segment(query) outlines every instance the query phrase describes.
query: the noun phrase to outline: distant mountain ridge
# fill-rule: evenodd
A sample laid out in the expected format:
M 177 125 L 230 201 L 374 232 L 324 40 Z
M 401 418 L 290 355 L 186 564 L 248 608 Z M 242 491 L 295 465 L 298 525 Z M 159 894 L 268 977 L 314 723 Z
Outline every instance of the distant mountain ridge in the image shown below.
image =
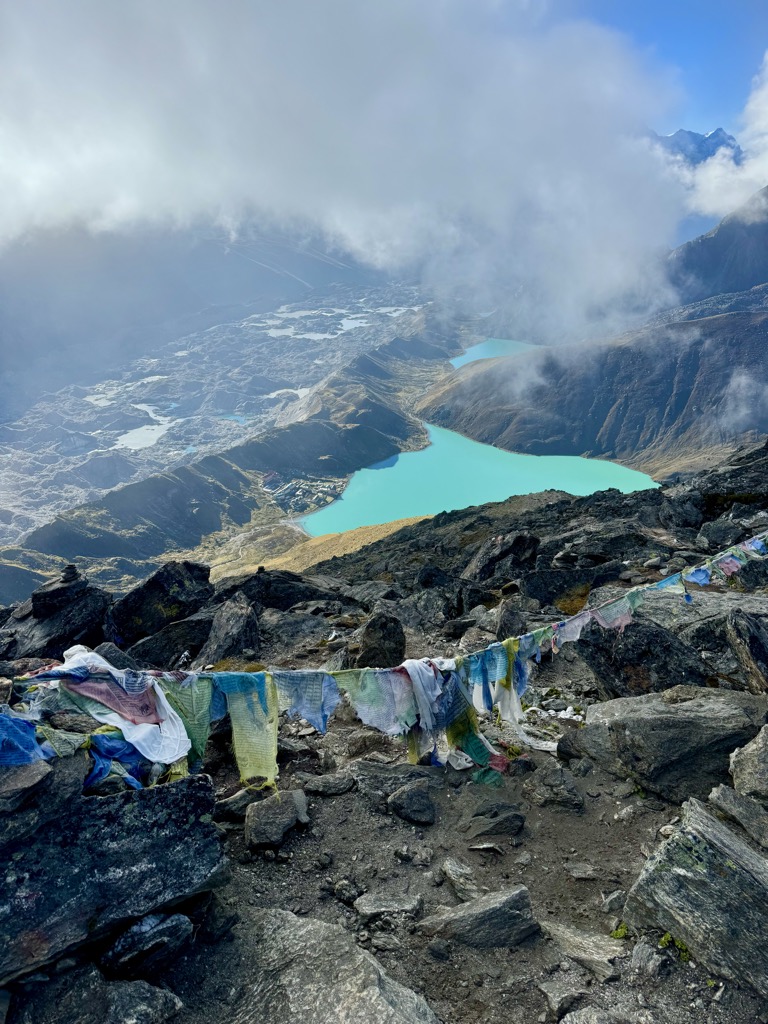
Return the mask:
M 727 216 L 712 230 L 682 245 L 670 254 L 668 263 L 669 279 L 677 289 L 683 302 L 690 303 L 720 294 L 742 292 L 768 282 L 768 186 L 753 195 L 742 207 Z
M 744 154 L 736 139 L 719 127 L 713 131 L 705 134 L 698 133 L 684 129 L 680 129 L 672 134 L 663 136 L 651 131 L 651 137 L 655 143 L 671 154 L 680 157 L 693 166 L 704 162 L 723 149 L 729 151 L 733 162 L 738 165 L 743 162 Z

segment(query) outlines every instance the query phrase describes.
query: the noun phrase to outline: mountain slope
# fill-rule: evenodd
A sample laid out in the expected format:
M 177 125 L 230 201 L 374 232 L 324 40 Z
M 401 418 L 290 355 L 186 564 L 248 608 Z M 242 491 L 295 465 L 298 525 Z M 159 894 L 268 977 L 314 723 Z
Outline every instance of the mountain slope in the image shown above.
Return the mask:
M 711 231 L 682 245 L 671 253 L 669 259 L 669 272 L 671 281 L 678 289 L 684 302 L 691 302 L 723 293 L 741 292 L 768 281 L 768 186 L 756 194 L 742 207 L 726 217 Z
M 768 312 L 736 312 L 633 332 L 612 343 L 535 351 L 506 359 L 485 361 L 467 366 L 431 391 L 417 409 L 428 421 L 454 429 L 470 437 L 514 451 L 536 454 L 590 454 L 613 458 L 639 468 L 662 473 L 692 465 L 706 450 L 718 451 L 743 434 L 768 432 Z

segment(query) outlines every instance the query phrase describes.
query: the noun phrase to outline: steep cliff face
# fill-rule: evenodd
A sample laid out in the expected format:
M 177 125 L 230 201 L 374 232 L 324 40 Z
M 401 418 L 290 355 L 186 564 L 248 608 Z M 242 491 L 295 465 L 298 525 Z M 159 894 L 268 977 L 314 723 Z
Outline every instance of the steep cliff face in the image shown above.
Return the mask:
M 728 216 L 709 232 L 682 245 L 669 256 L 669 269 L 671 280 L 678 288 L 684 300 L 689 302 L 724 293 L 744 291 L 768 281 L 768 186 L 751 198 L 747 204 Z
M 418 409 L 428 421 L 460 431 L 470 437 L 511 450 L 535 454 L 591 454 L 613 458 L 635 466 L 676 466 L 683 469 L 709 448 L 720 447 L 747 433 L 768 431 L 768 313 L 738 312 L 633 332 L 612 343 L 536 351 L 505 359 L 485 361 L 466 367 L 428 394 Z

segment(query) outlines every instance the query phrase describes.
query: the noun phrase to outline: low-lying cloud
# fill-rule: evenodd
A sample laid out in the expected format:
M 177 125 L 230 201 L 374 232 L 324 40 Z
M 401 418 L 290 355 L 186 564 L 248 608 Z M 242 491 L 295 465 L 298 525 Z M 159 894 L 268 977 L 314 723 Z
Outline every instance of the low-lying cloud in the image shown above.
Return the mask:
M 224 5 L 201 0 L 136 0 L 118 5 L 96 0 L 27 0 L 3 6 L 0 20 L 0 244 L 20 239 L 31 231 L 85 226 L 93 231 L 126 231 L 138 226 L 224 225 L 235 234 L 251 223 L 322 235 L 328 243 L 374 266 L 393 270 L 421 268 L 439 294 L 468 298 L 475 308 L 505 306 L 522 331 L 551 339 L 614 329 L 628 313 L 649 311 L 672 301 L 657 255 L 672 241 L 684 203 L 682 186 L 641 138 L 647 126 L 658 123 L 672 97 L 665 79 L 643 63 L 623 36 L 584 21 L 559 21 L 542 5 L 475 0 L 387 0 L 379 5 L 352 0 L 230 0 Z

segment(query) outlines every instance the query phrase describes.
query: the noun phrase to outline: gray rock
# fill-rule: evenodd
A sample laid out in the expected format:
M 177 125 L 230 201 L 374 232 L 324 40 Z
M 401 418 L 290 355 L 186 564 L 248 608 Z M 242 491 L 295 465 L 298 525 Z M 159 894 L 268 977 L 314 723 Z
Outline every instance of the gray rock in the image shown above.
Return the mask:
M 571 862 L 565 866 L 567 871 L 575 880 L 591 880 L 597 878 L 597 871 L 593 865 L 585 862 Z
M 748 591 L 752 591 L 768 587 L 768 562 L 764 561 L 750 561 L 739 571 L 739 580 Z
M 256 911 L 251 949 L 254 983 L 248 986 L 240 1004 L 228 1017 L 232 1024 L 297 1024 L 337 1024 L 348 1021 L 357 1024 L 440 1024 L 423 999 L 388 976 L 374 957 L 360 948 L 344 929 L 311 919 L 299 919 L 283 910 Z
M 671 960 L 668 954 L 663 950 L 659 948 L 658 944 L 644 935 L 636 944 L 632 952 L 631 969 L 634 974 L 644 978 L 656 979 L 670 966 Z
M 558 974 L 548 981 L 538 983 L 537 987 L 545 996 L 549 1007 L 558 1022 L 572 1006 L 587 994 L 587 989 L 579 984 L 577 980 L 566 975 Z
M 266 799 L 248 805 L 245 815 L 245 835 L 246 843 L 251 849 L 266 846 L 275 847 L 281 844 L 287 832 L 296 825 L 309 823 L 306 798 L 302 790 L 289 790 L 280 792 Z
M 483 891 L 477 883 L 473 869 L 468 865 L 455 858 L 449 857 L 444 860 L 441 866 L 442 873 L 449 884 L 457 899 L 461 902 L 467 902 L 483 896 Z
M 512 637 L 523 636 L 527 631 L 527 621 L 519 606 L 519 601 L 508 599 L 503 602 L 499 610 L 496 638 L 500 641 Z
M 739 609 L 734 609 L 727 614 L 725 625 L 726 638 L 737 660 L 744 670 L 748 690 L 753 693 L 764 693 L 768 688 L 768 626 L 765 618 L 746 613 Z
M 182 914 L 164 915 L 149 915 L 126 930 L 100 958 L 99 964 L 107 973 L 127 978 L 135 978 L 146 972 L 153 972 L 171 960 L 190 939 L 193 929 L 192 921 Z
M 217 609 L 213 618 L 209 634 L 192 667 L 201 668 L 228 658 L 243 658 L 246 650 L 253 652 L 249 657 L 253 657 L 260 650 L 260 638 L 258 620 L 244 594 L 238 592 Z
M 471 628 L 476 625 L 476 618 L 467 616 L 458 618 L 446 620 L 442 627 L 442 634 L 449 639 L 459 639 Z
M 538 806 L 557 806 L 580 812 L 583 808 L 583 798 L 576 786 L 574 777 L 568 770 L 557 764 L 541 766 L 534 774 L 529 777 L 523 785 L 523 793 L 530 802 Z
M 476 839 L 487 836 L 516 836 L 522 831 L 525 821 L 525 817 L 520 811 L 518 805 L 501 800 L 485 800 L 476 807 L 469 819 L 460 826 L 461 830 L 467 833 L 468 839 Z
M 263 794 L 259 790 L 251 788 L 243 788 L 227 798 L 215 801 L 214 820 L 235 822 L 244 820 L 248 806 L 263 799 Z
M 730 769 L 735 789 L 744 796 L 748 796 L 764 802 L 768 801 L 768 726 L 766 726 L 746 745 L 733 751 L 730 758 Z
M 671 933 L 675 939 L 684 942 L 695 958 L 710 970 L 737 983 L 750 985 L 763 997 L 768 996 L 768 861 L 711 814 L 699 800 L 692 799 L 684 805 L 681 827 L 649 858 L 628 896 L 624 913 L 626 923 L 636 931 L 655 930 Z
M 630 1024 L 630 1018 L 624 1015 L 592 1007 L 586 1007 L 569 1013 L 561 1019 L 561 1024 Z
M 434 824 L 436 817 L 436 809 L 433 801 L 429 793 L 429 782 L 425 780 L 421 780 L 409 783 L 395 791 L 388 799 L 387 804 L 391 811 L 399 817 L 412 824 L 427 825 Z
M 213 596 L 213 588 L 209 582 L 210 570 L 208 566 L 186 561 L 166 563 L 146 580 L 130 591 L 113 605 L 106 619 L 105 630 L 107 637 L 122 648 L 127 648 L 143 638 L 157 633 L 169 624 L 188 617 L 204 606 Z
M 36 830 L 34 842 L 25 840 L 7 845 L 2 853 L 6 864 L 15 866 L 6 870 L 4 897 L 0 907 L 0 984 L 50 963 L 79 946 L 121 925 L 218 885 L 224 880 L 226 863 L 211 816 L 215 802 L 211 779 L 203 775 L 188 777 L 177 782 L 107 798 L 70 798 L 65 812 Z M 30 898 L 30 880 L 34 879 L 34 892 L 45 893 L 45 898 Z M 31 933 L 45 938 L 30 944 Z
M 353 789 L 356 783 L 352 776 L 344 773 L 336 773 L 317 776 L 304 773 L 296 773 L 295 778 L 302 786 L 305 792 L 314 795 L 329 797 L 341 795 Z
M 136 670 L 140 668 L 139 663 L 129 655 L 117 647 L 114 643 L 108 641 L 98 645 L 94 650 L 115 668 L 121 670 L 127 669 Z
M 733 750 L 752 739 L 768 719 L 768 700 L 763 696 L 726 691 L 679 686 L 660 694 L 614 700 L 589 706 L 583 727 L 567 732 L 558 743 L 558 755 L 567 759 L 587 756 L 606 770 L 622 778 L 632 778 L 643 787 L 672 801 L 681 801 L 691 794 L 704 798 L 715 784 L 728 781 L 728 757 Z
M 712 790 L 709 796 L 710 803 L 720 812 L 739 824 L 747 834 L 752 839 L 765 849 L 768 849 L 768 811 L 760 804 L 749 796 L 745 796 L 726 786 L 721 785 Z
M 601 902 L 601 909 L 603 913 L 615 914 L 620 912 L 624 905 L 627 895 L 626 891 L 620 889 L 612 892 Z
M 502 536 L 492 538 L 482 544 L 461 575 L 466 579 L 478 581 L 490 580 L 500 574 L 508 578 L 515 574 L 514 570 L 529 569 L 533 567 L 540 544 L 539 538 L 527 533 L 509 533 Z
M 402 622 L 396 616 L 380 612 L 373 615 L 363 626 L 360 636 L 360 650 L 355 664 L 359 667 L 393 667 L 401 664 L 405 656 L 406 640 Z
M 544 929 L 555 941 L 563 954 L 594 974 L 601 982 L 619 978 L 619 972 L 614 965 L 614 961 L 626 954 L 626 948 L 620 941 L 611 939 L 602 934 L 586 932 L 569 925 L 553 922 L 548 922 Z
M 347 878 L 342 878 L 337 881 L 333 887 L 334 896 L 340 901 L 348 905 L 352 905 L 364 892 L 364 887 L 354 880 Z
M 418 917 L 424 904 L 421 895 L 387 895 L 379 893 L 367 893 L 354 900 L 354 908 L 364 924 L 382 917 L 397 916 Z
M 462 944 L 481 949 L 514 946 L 540 931 L 539 925 L 533 916 L 529 893 L 525 886 L 519 885 L 511 888 L 483 896 L 454 908 L 443 908 L 436 914 L 427 918 L 418 925 L 419 932 L 431 937 L 438 936 L 445 939 L 454 939 Z
M 107 992 L 107 1016 L 104 1020 L 104 1024 L 163 1024 L 177 1015 L 184 1007 L 182 1002 L 173 992 L 153 986 L 142 980 L 120 983 L 109 986 Z
M 356 758 L 375 750 L 388 750 L 391 745 L 391 739 L 386 735 L 371 729 L 366 728 L 355 730 L 347 735 L 347 753 L 349 758 Z

